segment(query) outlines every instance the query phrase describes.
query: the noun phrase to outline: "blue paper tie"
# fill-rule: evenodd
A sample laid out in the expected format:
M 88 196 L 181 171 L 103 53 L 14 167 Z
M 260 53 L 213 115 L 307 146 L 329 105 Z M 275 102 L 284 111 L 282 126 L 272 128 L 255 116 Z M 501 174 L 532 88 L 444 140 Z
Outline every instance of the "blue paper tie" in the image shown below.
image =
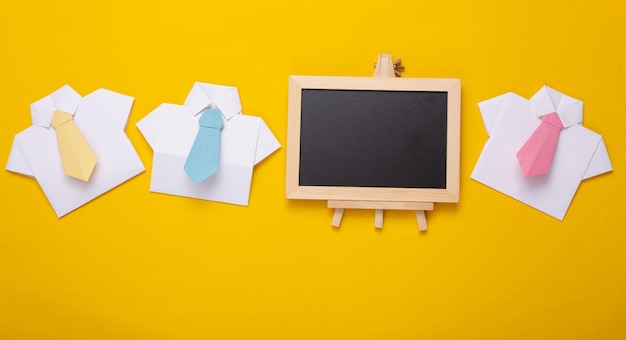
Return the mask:
M 200 127 L 188 156 L 184 165 L 184 169 L 187 174 L 194 184 L 198 184 L 217 172 L 219 167 L 220 132 L 224 125 L 223 123 L 221 111 L 217 109 L 205 109 L 202 114 L 199 120 Z

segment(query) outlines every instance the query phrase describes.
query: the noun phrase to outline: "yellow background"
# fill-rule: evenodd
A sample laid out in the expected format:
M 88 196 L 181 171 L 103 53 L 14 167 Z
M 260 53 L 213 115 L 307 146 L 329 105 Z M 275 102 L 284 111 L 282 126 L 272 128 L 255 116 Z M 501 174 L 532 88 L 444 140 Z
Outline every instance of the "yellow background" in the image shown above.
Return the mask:
M 35 180 L 4 171 L 0 171 L 0 339 L 621 339 L 626 338 L 626 224 L 625 220 L 626 160 L 626 3 L 622 0 L 435 1 L 327 0 L 305 1 L 201 1 L 197 0 L 7 1 L 0 3 L 0 159 L 7 160 L 13 136 L 31 124 L 28 105 L 67 83 L 83 95 L 102 87 L 136 97 L 127 131 L 148 171 L 58 220 Z M 429 231 L 421 234 L 411 211 L 387 211 L 383 231 L 373 229 L 373 211 L 346 211 L 341 229 L 330 227 L 332 212 L 320 201 L 289 201 L 285 199 L 285 157 L 288 75 L 370 76 L 379 52 L 401 57 L 407 69 L 404 77 L 453 77 L 462 79 L 461 193 L 459 205 L 436 204 L 434 212 L 427 213 Z M 604 136 L 615 171 L 583 182 L 562 223 L 468 178 L 487 138 L 476 103 L 511 90 L 527 98 L 545 84 L 585 102 L 584 125 Z M 255 168 L 249 208 L 148 192 L 153 153 L 134 124 L 163 102 L 181 104 L 195 81 L 238 86 L 245 113 L 262 117 L 284 146 Z

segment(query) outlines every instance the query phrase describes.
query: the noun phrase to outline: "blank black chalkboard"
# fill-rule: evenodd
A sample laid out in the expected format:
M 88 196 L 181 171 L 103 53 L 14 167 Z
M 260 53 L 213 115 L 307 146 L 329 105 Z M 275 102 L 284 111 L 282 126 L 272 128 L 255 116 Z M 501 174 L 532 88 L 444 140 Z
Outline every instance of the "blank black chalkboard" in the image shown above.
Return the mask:
M 290 78 L 287 153 L 287 197 L 293 199 L 314 199 L 393 202 L 458 202 L 460 138 L 460 81 L 456 79 L 437 79 L 293 76 Z
M 303 89 L 301 110 L 299 185 L 304 186 L 392 187 L 399 188 L 431 188 L 446 189 L 447 92 Z

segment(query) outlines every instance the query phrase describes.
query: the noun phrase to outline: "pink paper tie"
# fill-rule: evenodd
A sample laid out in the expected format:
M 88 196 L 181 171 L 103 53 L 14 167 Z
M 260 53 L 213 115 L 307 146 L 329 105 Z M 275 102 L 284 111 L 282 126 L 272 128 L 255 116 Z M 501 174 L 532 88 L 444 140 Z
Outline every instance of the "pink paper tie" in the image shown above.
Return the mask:
M 525 176 L 534 176 L 548 173 L 550 169 L 559 135 L 560 130 L 564 127 L 557 113 L 554 112 L 541 117 L 542 122 L 518 152 L 517 155 L 518 160 Z

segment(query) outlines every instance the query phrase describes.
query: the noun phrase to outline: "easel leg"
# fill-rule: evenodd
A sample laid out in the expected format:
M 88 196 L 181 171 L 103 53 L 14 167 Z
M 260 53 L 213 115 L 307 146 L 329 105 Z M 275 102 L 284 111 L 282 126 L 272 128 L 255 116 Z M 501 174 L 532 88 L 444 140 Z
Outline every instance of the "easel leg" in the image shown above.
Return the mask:
M 381 209 L 376 209 L 375 212 L 375 228 L 381 229 L 383 226 L 383 210 Z
M 418 210 L 417 212 L 416 210 L 416 215 L 418 226 L 418 230 L 421 231 L 426 231 L 427 229 L 427 225 L 425 216 L 425 212 L 422 210 Z
M 332 221 L 332 226 L 337 227 L 339 227 L 341 223 L 343 215 L 344 209 L 342 208 L 336 208 L 334 212 L 333 218 Z

